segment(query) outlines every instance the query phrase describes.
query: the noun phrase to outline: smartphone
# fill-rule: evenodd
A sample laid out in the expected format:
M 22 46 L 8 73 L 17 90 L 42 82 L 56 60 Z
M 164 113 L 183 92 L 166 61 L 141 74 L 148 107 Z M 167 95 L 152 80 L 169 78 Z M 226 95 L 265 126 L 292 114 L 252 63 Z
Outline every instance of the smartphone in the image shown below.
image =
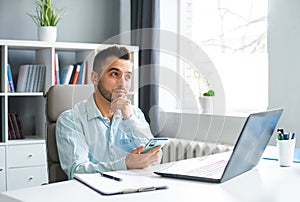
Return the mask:
M 161 148 L 168 142 L 168 138 L 164 137 L 158 137 L 150 139 L 148 143 L 145 146 L 144 151 L 143 149 L 142 153 L 145 153 L 154 148 L 158 146 L 161 146 Z

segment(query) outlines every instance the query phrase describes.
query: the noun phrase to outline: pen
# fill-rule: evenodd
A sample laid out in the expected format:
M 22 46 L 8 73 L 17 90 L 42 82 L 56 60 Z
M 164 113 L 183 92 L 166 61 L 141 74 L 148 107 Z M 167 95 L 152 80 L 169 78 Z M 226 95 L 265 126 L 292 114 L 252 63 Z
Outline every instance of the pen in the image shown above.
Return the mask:
M 101 176 L 107 178 L 117 181 L 121 182 L 123 180 L 121 178 L 115 177 L 114 176 L 103 173 L 100 173 Z
M 167 189 L 170 187 L 166 186 L 162 186 L 154 187 L 156 186 L 152 186 L 150 187 L 146 187 L 134 189 L 126 189 L 122 190 L 123 195 L 124 194 L 138 192 L 144 192 L 158 190 Z
M 284 136 L 284 140 L 288 140 L 289 138 L 289 134 L 284 134 L 283 138 Z
M 292 133 L 291 139 L 294 139 L 295 137 L 295 133 Z
M 277 130 L 278 134 L 284 134 L 284 129 L 282 128 L 278 128 Z

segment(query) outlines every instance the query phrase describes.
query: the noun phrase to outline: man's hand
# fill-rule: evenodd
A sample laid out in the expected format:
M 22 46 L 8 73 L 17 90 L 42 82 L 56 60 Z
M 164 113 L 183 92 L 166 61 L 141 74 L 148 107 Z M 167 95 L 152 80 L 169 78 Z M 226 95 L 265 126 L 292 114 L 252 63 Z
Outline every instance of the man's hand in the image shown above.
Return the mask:
M 141 154 L 144 148 L 144 146 L 140 146 L 135 149 L 134 149 L 127 155 L 125 160 L 127 168 L 128 169 L 141 169 L 146 168 L 152 164 L 158 161 L 159 157 L 160 146 L 156 147 L 145 153 Z
M 114 89 L 112 93 L 112 97 L 111 108 L 113 113 L 114 113 L 118 110 L 121 110 L 122 115 L 124 120 L 128 119 L 131 117 L 132 113 L 131 104 L 130 100 L 126 98 L 127 90 L 123 88 L 116 88 L 118 89 Z
M 122 97 L 117 97 L 119 98 L 114 99 L 111 104 L 112 112 L 114 113 L 119 109 L 121 110 L 123 117 L 124 120 L 129 119 L 131 117 L 132 113 L 131 104 L 130 100 Z

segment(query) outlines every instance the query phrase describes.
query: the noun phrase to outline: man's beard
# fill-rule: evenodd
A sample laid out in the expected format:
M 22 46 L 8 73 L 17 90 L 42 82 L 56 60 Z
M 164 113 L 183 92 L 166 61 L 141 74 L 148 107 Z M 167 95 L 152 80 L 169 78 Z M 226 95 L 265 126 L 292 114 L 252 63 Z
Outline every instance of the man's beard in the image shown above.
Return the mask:
M 113 101 L 112 100 L 112 92 L 111 94 L 108 90 L 107 91 L 101 83 L 101 80 L 100 82 L 99 80 L 98 85 L 97 87 L 101 95 L 109 102 Z

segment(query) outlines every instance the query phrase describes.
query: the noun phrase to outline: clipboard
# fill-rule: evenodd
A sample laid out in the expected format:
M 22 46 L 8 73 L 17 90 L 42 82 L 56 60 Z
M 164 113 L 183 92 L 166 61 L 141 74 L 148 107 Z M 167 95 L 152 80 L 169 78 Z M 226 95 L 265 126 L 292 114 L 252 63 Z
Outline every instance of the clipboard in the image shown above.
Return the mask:
M 115 172 L 105 172 L 112 176 L 123 179 L 120 181 L 105 177 L 103 177 L 101 173 L 79 174 L 74 174 L 74 179 L 78 181 L 100 194 L 108 196 L 110 195 L 125 194 L 142 192 L 151 191 L 157 190 L 168 189 L 168 186 L 164 185 L 158 181 L 151 178 L 139 175 L 135 175 Z

